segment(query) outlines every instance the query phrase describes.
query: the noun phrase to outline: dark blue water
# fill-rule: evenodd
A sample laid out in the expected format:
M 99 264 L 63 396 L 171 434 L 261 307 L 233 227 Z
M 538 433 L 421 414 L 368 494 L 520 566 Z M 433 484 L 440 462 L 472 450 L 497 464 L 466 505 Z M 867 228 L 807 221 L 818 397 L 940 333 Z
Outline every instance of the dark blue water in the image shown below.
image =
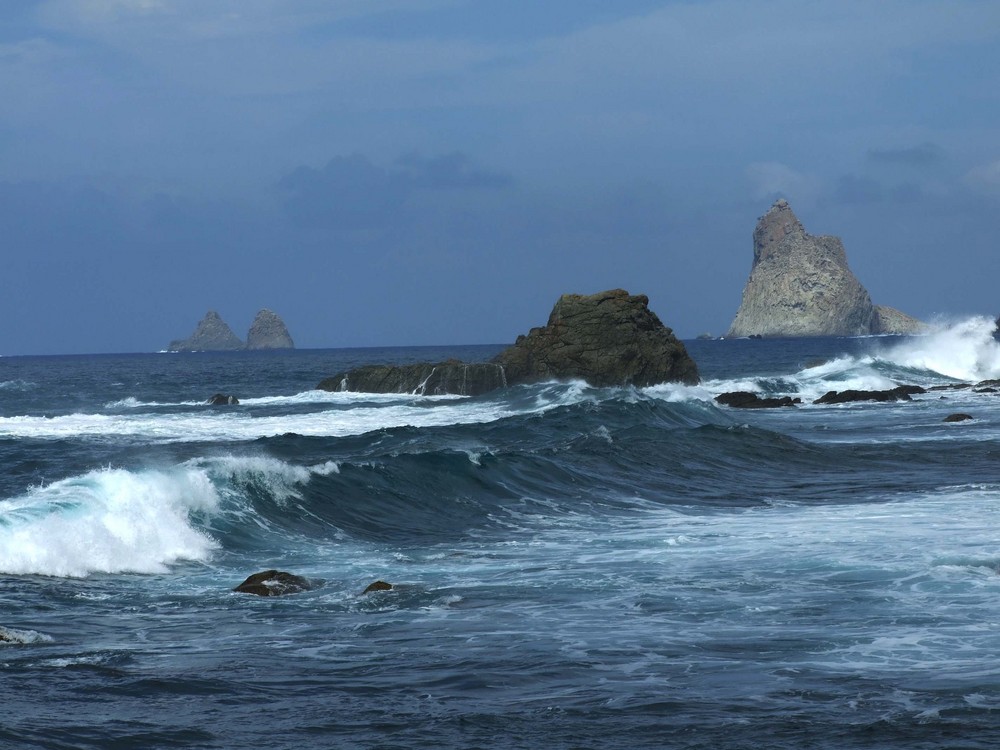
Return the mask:
M 987 748 L 1000 741 L 1000 542 L 1000 396 L 968 391 L 935 391 L 900 404 L 811 405 L 826 390 L 972 382 L 1000 375 L 1000 354 L 987 321 L 971 321 L 919 339 L 839 339 L 688 342 L 703 375 L 703 385 L 599 390 L 577 383 L 544 383 L 469 399 L 316 392 L 315 383 L 345 368 L 371 362 L 488 358 L 500 347 L 1 358 L 0 384 L 0 683 L 4 694 L 0 747 L 93 748 L 509 747 L 514 748 Z M 309 578 L 311 591 L 263 599 L 230 591 L 247 575 L 272 567 Z M 715 405 L 713 395 L 737 388 L 804 399 L 795 410 L 738 411 Z M 237 395 L 240 406 L 212 408 L 202 402 L 216 391 Z M 944 424 L 944 415 L 960 411 L 975 415 L 972 422 Z M 395 584 L 391 592 L 361 593 L 378 578 Z

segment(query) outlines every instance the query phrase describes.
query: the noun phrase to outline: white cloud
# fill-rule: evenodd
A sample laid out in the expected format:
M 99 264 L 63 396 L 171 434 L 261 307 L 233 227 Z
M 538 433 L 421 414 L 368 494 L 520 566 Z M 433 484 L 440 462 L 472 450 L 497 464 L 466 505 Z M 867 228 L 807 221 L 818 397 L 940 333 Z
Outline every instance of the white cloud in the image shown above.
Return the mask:
M 778 195 L 800 204 L 813 204 L 822 190 L 822 183 L 818 178 L 799 172 L 784 164 L 776 162 L 757 162 L 749 165 L 744 172 L 749 183 L 751 196 L 756 200 L 764 200 Z

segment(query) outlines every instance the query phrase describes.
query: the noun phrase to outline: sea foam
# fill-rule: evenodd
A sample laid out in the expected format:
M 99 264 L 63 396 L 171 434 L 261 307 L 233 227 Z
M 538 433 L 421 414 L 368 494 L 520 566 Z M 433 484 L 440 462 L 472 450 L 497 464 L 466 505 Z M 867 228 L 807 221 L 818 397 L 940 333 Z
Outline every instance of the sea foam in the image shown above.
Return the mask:
M 996 323 L 988 317 L 978 316 L 951 323 L 938 325 L 927 335 L 911 339 L 887 349 L 878 356 L 882 359 L 903 367 L 926 370 L 951 378 L 964 381 L 977 381 L 1000 378 L 1000 345 L 993 336 Z
M 205 471 L 192 470 L 130 472 L 120 469 L 102 469 L 35 488 L 18 497 L 0 502 L 0 573 L 80 577 L 99 572 L 163 573 L 172 564 L 182 560 L 206 560 L 218 545 L 211 537 L 195 528 L 190 519 L 192 513 L 212 513 L 218 509 L 219 496 Z

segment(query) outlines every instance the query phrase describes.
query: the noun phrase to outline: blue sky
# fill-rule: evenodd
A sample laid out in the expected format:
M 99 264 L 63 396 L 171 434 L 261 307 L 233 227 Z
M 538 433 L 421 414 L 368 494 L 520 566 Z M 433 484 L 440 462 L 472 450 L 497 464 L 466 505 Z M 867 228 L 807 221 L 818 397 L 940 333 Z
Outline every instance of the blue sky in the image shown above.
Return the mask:
M 724 332 L 735 314 L 752 261 L 752 227 L 777 196 L 787 197 L 810 233 L 841 236 L 852 268 L 876 301 L 924 318 L 1000 311 L 1000 3 L 983 0 L 813 0 L 600 1 L 354 0 L 9 0 L 0 5 L 0 235 L 5 263 L 0 283 L 0 354 L 154 351 L 189 333 L 208 309 L 215 309 L 243 337 L 256 311 L 267 306 L 283 316 L 300 348 L 508 342 L 545 320 L 558 294 L 620 287 L 649 295 L 651 308 L 682 337 Z

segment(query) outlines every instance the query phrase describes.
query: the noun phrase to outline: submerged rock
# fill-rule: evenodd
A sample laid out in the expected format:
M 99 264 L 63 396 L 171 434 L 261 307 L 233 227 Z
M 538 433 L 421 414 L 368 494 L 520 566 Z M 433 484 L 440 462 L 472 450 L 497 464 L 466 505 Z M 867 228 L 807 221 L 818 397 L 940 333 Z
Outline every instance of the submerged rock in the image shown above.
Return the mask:
M 209 311 L 199 323 L 190 338 L 172 341 L 168 347 L 170 351 L 204 351 L 239 350 L 244 348 L 244 344 L 233 332 L 215 311 Z
M 239 405 L 239 400 L 234 396 L 220 393 L 216 393 L 208 399 L 206 403 L 210 405 Z
M 801 403 L 801 399 L 787 396 L 775 398 L 763 398 L 752 392 L 739 391 L 720 394 L 714 398 L 716 402 L 734 408 L 773 408 L 794 406 Z
M 393 589 L 393 585 L 387 582 L 379 580 L 368 585 L 363 592 L 363 594 L 367 594 L 373 592 L 391 590 Z
M 290 573 L 273 569 L 253 574 L 233 589 L 233 591 L 261 596 L 274 596 L 290 594 L 309 590 L 313 587 L 307 578 Z
M 270 349 L 294 349 L 294 343 L 285 324 L 277 314 L 268 309 L 262 309 L 257 314 L 248 332 L 246 348 L 251 350 Z
M 972 415 L 967 414 L 963 413 L 955 413 L 947 416 L 943 419 L 943 422 L 949 423 L 966 421 L 974 419 Z
M 324 390 L 344 390 L 365 392 L 476 395 L 503 387 L 549 379 L 582 379 L 595 386 L 632 385 L 642 387 L 665 382 L 698 383 L 698 369 L 683 345 L 648 307 L 648 297 L 616 289 L 589 296 L 569 294 L 559 298 L 544 327 L 534 328 L 488 363 L 469 364 L 454 360 L 436 364 L 426 363 L 411 365 L 375 365 L 358 368 L 323 380 L 316 388 Z
M 753 235 L 754 258 L 750 276 L 744 290 L 741 304 L 729 331 L 728 337 L 862 335 L 920 332 L 923 323 L 892 308 L 873 305 L 869 294 L 850 270 L 841 239 L 831 236 L 814 236 L 807 233 L 786 200 L 780 199 L 760 218 Z
M 825 395 L 814 401 L 815 404 L 834 404 L 865 401 L 877 401 L 881 402 L 898 401 L 911 401 L 911 395 L 926 393 L 926 389 L 920 386 L 912 385 L 903 385 L 892 389 L 882 390 L 859 390 L 829 391 Z

